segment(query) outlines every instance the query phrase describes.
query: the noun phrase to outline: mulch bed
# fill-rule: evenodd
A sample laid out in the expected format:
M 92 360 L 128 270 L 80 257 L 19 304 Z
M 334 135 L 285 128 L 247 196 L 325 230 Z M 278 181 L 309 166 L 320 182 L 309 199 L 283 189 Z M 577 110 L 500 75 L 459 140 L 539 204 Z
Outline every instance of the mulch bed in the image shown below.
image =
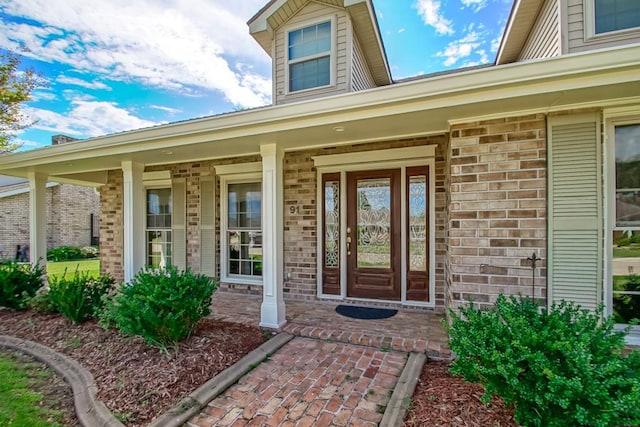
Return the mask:
M 449 363 L 442 361 L 428 361 L 424 368 L 415 391 L 409 411 L 405 419 L 404 426 L 408 427 L 421 426 L 491 427 L 518 426 L 513 419 L 513 412 L 499 399 L 495 398 L 486 406 L 480 400 L 485 390 L 479 385 L 466 382 L 461 377 L 453 376 L 449 373 Z
M 124 337 L 115 331 L 102 329 L 94 320 L 77 326 L 59 315 L 42 315 L 31 312 L 17 312 L 7 309 L 0 309 L 0 333 L 34 341 L 45 345 L 76 360 L 91 372 L 99 389 L 98 398 L 125 424 L 131 426 L 145 425 L 215 375 L 233 364 L 266 340 L 260 329 L 233 323 L 204 319 L 193 334 L 179 345 L 178 351 L 166 355 L 159 350 L 149 346 L 138 337 Z

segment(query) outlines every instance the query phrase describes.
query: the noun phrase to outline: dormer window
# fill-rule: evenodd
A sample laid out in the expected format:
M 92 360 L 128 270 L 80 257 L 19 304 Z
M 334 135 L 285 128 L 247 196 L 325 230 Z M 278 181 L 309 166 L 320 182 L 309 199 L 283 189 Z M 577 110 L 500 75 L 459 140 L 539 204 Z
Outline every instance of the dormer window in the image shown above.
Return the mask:
M 288 32 L 288 88 L 289 92 L 293 92 L 322 87 L 331 85 L 332 24 L 331 20 Z
M 634 28 L 640 26 L 640 2 L 637 0 L 595 0 L 594 5 L 594 15 L 595 35 Z

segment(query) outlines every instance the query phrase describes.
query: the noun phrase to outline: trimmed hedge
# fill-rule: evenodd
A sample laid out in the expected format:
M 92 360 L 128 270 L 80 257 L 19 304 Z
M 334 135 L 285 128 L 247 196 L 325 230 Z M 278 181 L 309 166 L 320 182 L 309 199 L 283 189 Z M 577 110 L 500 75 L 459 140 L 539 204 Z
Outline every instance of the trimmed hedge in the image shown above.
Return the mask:
M 462 375 L 467 381 L 481 383 L 486 390 L 482 400 L 487 403 L 493 395 L 498 395 L 508 404 L 514 406 L 515 420 L 523 426 L 615 426 L 640 424 L 640 352 L 634 351 L 626 356 L 622 353 L 625 347 L 624 332 L 615 330 L 613 318 L 603 318 L 603 309 L 599 308 L 595 313 L 565 301 L 553 305 L 548 312 L 527 298 L 507 297 L 500 295 L 494 307 L 487 310 L 478 310 L 471 305 L 460 309 L 460 314 L 450 311 L 453 321 L 447 328 L 450 335 L 450 346 L 458 357 L 451 364 L 452 373 Z
M 142 336 L 148 344 L 156 346 L 166 351 L 170 347 L 176 348 L 177 342 L 189 336 L 202 318 L 210 313 L 211 296 L 218 284 L 206 276 L 192 273 L 190 270 L 180 271 L 173 266 L 165 269 L 144 270 L 135 275 L 131 282 L 121 286 L 119 293 L 109 299 L 100 317 L 101 324 L 106 327 L 115 326 L 121 333 Z

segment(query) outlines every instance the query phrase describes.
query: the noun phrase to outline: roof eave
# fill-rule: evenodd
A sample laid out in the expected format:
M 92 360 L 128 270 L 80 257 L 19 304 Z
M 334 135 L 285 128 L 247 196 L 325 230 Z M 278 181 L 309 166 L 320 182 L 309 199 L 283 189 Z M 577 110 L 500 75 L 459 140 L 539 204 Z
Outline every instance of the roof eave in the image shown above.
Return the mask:
M 517 61 L 540 10 L 545 0 L 515 0 L 508 19 L 496 58 L 496 64 L 499 65 Z

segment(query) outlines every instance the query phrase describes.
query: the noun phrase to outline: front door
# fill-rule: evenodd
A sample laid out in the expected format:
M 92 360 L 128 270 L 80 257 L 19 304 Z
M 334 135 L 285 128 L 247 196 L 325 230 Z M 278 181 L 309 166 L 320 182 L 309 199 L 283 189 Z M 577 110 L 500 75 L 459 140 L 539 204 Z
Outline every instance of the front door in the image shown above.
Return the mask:
M 400 208 L 401 192 L 400 169 L 347 172 L 347 227 L 346 232 L 347 268 L 347 297 L 393 300 L 400 300 L 401 296 L 401 227 Z

